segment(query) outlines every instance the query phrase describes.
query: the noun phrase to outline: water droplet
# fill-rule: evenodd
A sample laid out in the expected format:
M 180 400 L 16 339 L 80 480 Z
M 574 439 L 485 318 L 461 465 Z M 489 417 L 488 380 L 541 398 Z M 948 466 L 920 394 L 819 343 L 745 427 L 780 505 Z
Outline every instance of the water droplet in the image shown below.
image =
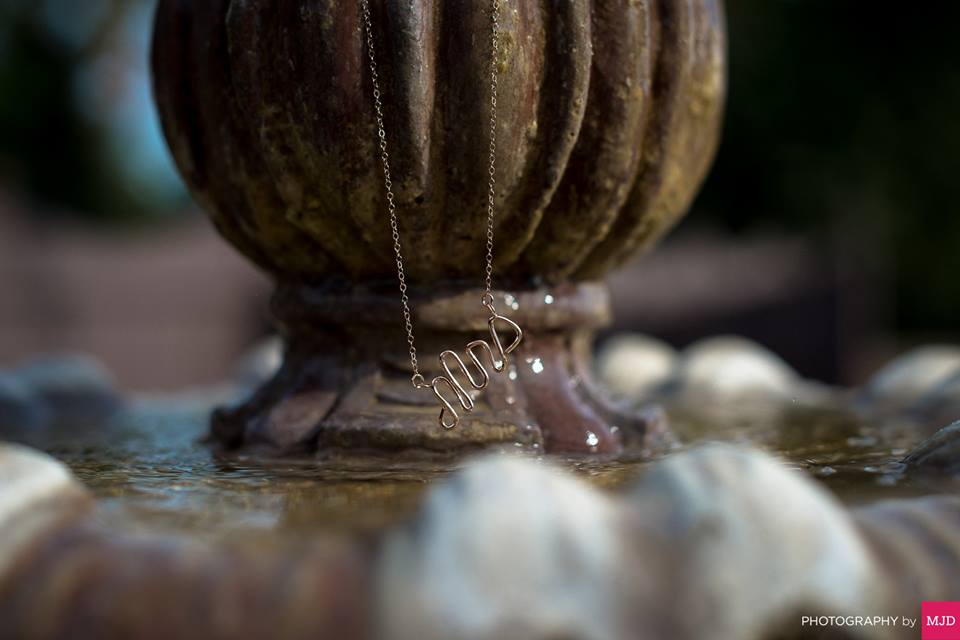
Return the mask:
M 508 369 L 508 378 L 511 380 L 516 380 L 518 376 L 518 372 L 517 371 L 516 366 L 511 364 Z
M 586 431 L 586 444 L 590 447 L 596 447 L 599 443 L 599 439 L 597 435 L 590 431 Z
M 516 403 L 516 399 L 513 395 L 510 395 L 506 396 L 505 400 L 508 405 L 512 405 Z
M 516 298 L 511 294 L 504 294 L 504 300 L 507 306 L 514 310 L 519 310 L 519 304 Z
M 544 303 L 548 305 L 552 304 L 554 301 L 554 297 L 550 294 L 546 294 L 544 297 Z
M 530 363 L 533 373 L 538 374 L 544 370 L 544 366 L 541 359 L 539 358 L 534 358 L 532 362 Z

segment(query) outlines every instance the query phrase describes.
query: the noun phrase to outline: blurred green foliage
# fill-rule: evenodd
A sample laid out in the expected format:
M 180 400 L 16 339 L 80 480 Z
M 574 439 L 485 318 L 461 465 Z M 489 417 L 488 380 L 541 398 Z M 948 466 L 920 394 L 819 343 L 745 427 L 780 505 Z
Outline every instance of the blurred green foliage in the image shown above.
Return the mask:
M 0 131 L 0 179 L 31 196 L 37 203 L 33 210 L 38 215 L 64 215 L 114 221 L 134 221 L 180 209 L 185 195 L 165 147 L 151 103 L 147 56 L 153 0 L 0 0 Z
M 63 108 L 72 102 L 70 78 L 73 60 L 67 52 L 48 46 L 44 34 L 24 15 L 18 13 L 8 17 L 0 62 L 0 123 L 0 151 L 4 176 L 19 180 L 30 192 L 44 195 L 54 200 L 87 209 L 94 205 L 96 198 L 89 187 L 95 182 L 101 160 L 89 151 L 96 147 L 97 131 L 74 110 Z
M 699 199 L 695 220 L 711 218 L 732 230 L 771 228 L 814 234 L 845 259 L 884 273 L 894 285 L 899 328 L 956 331 L 960 320 L 960 98 L 960 2 L 886 4 L 848 0 L 727 0 L 730 85 L 724 138 L 715 166 Z

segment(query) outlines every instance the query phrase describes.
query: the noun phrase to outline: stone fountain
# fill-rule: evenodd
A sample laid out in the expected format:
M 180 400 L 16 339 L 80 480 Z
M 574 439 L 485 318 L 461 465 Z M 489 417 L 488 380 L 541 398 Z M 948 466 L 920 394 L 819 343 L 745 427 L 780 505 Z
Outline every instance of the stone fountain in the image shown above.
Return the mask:
M 598 367 L 606 389 L 620 389 L 632 402 L 613 406 L 590 377 L 590 341 L 609 315 L 602 274 L 657 240 L 687 208 L 715 151 L 724 87 L 724 31 L 719 0 L 572 0 L 551 5 L 501 0 L 504 31 L 499 139 L 507 141 L 499 167 L 497 303 L 529 331 L 510 374 L 487 391 L 477 412 L 453 431 L 438 428 L 435 405 L 409 388 L 401 326 L 355 1 L 159 0 L 154 47 L 157 98 L 170 145 L 194 194 L 225 238 L 276 280 L 273 312 L 286 343 L 284 365 L 250 398 L 214 412 L 193 393 L 169 398 L 114 398 L 107 375 L 85 359 L 0 373 L 0 437 L 33 445 L 0 443 L 0 638 L 255 638 L 432 639 L 761 640 L 778 637 L 916 638 L 922 600 L 960 600 L 960 501 L 956 496 L 960 422 L 917 445 L 946 416 L 959 417 L 960 348 L 920 349 L 892 363 L 857 395 L 801 379 L 781 360 L 745 340 L 712 337 L 679 353 L 647 337 L 625 337 Z M 484 42 L 473 37 L 489 19 L 483 3 L 381 1 L 373 6 L 385 77 L 402 235 L 406 238 L 421 352 L 461 343 L 485 327 L 478 303 L 483 209 Z M 425 454 L 470 452 L 481 448 L 518 450 L 526 456 L 489 453 L 474 461 Z M 662 402 L 674 421 L 671 431 L 640 408 Z M 686 448 L 652 462 L 676 433 Z M 889 625 L 852 626 L 847 620 L 893 620 Z M 208 428 L 214 448 L 197 440 Z
M 211 430 L 214 441 L 233 448 L 262 445 L 283 451 L 350 449 L 444 451 L 506 444 L 550 452 L 616 453 L 625 439 L 655 445 L 667 438 L 661 425 L 611 407 L 590 381 L 588 357 L 591 333 L 609 320 L 605 288 L 597 280 L 622 261 L 656 242 L 687 209 L 715 154 L 725 87 L 724 26 L 718 1 L 612 3 L 577 1 L 546 9 L 522 1 L 502 4 L 497 138 L 503 141 L 497 163 L 496 300 L 527 332 L 509 376 L 494 383 L 461 429 L 439 431 L 433 394 L 412 389 L 378 152 L 370 82 L 357 11 L 335 3 L 160 2 L 153 51 L 156 96 L 169 145 L 189 186 L 224 238 L 276 280 L 273 312 L 287 345 L 284 369 L 245 404 L 216 413 Z M 488 41 L 488 3 L 385 2 L 373 6 L 373 22 L 379 43 L 392 167 L 421 362 L 437 370 L 436 355 L 444 346 L 465 344 L 486 327 L 480 296 L 485 230 Z

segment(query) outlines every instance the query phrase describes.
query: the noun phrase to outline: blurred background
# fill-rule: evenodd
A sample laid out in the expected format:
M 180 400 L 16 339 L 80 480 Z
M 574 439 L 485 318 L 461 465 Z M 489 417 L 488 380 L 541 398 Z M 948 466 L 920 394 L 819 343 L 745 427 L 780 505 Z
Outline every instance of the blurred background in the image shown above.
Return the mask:
M 960 279 L 960 117 L 960 52 L 955 35 L 960 3 L 929 3 L 920 10 L 883 11 L 851 0 L 726 0 L 730 46 L 729 93 L 724 136 L 715 166 L 691 213 L 660 247 L 611 276 L 617 321 L 613 330 L 647 331 L 680 347 L 707 334 L 738 333 L 772 348 L 805 375 L 855 385 L 891 355 L 917 342 L 959 341 Z M 213 382 L 229 373 L 243 352 L 268 331 L 268 281 L 221 241 L 187 196 L 168 155 L 152 103 L 147 61 L 154 0 L 0 0 L 0 368 L 45 352 L 84 351 L 103 359 L 127 389 L 160 390 Z

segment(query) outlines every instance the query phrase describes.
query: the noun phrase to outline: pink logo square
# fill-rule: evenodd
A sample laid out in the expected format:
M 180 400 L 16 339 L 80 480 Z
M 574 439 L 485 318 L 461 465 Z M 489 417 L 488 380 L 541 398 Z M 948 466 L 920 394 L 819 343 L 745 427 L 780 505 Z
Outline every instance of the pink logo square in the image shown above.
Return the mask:
M 960 602 L 923 602 L 921 610 L 921 640 L 960 640 Z

